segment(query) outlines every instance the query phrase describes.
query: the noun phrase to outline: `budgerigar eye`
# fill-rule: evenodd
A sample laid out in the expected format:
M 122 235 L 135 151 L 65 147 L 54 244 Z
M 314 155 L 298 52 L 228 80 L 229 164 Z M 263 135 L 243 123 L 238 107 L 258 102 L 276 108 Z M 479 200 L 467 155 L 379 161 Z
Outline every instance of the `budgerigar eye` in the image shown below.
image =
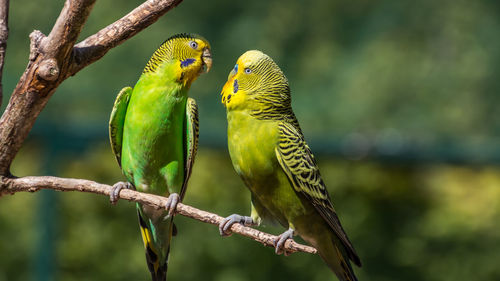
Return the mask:
M 247 74 L 253 73 L 251 72 L 253 71 L 249 68 L 245 68 L 244 72 Z
M 198 43 L 194 41 L 190 41 L 189 44 L 191 48 L 196 49 L 198 48 Z

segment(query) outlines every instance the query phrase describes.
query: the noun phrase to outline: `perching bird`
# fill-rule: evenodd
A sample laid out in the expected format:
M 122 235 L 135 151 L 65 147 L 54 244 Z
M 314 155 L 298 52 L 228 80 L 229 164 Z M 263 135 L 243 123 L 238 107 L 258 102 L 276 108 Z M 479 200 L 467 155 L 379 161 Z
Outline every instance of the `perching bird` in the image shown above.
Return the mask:
M 361 267 L 360 260 L 342 227 L 335 211 L 313 155 L 305 140 L 291 106 L 291 96 L 287 79 L 275 62 L 268 56 L 259 51 L 253 50 L 245 53 L 238 59 L 222 91 L 222 102 L 227 109 L 228 131 L 228 147 L 234 168 L 251 192 L 251 216 L 247 217 L 234 214 L 226 218 L 219 226 L 221 235 L 228 235 L 232 224 L 258 225 L 263 221 L 276 222 L 288 229 L 275 241 L 276 253 L 283 253 L 285 241 L 297 234 L 317 249 L 320 256 L 341 281 L 352 281 L 356 280 L 350 261 Z
M 201 73 L 208 72 L 212 63 L 209 43 L 201 36 L 189 34 L 178 34 L 169 38 L 157 49 L 148 62 L 134 88 L 126 87 L 121 90 L 114 104 L 109 123 L 109 131 L 112 150 L 128 182 L 120 182 L 115 185 L 110 197 L 111 202 L 115 203 L 122 188 L 134 188 L 140 191 L 169 197 L 164 211 L 145 205 L 137 204 L 140 228 L 145 247 L 147 264 L 152 276 L 152 281 L 165 281 L 171 238 L 177 232 L 173 223 L 173 213 L 179 200 L 183 198 L 196 154 L 198 137 L 198 117 L 197 106 L 194 99 L 188 97 L 188 91 L 192 83 Z

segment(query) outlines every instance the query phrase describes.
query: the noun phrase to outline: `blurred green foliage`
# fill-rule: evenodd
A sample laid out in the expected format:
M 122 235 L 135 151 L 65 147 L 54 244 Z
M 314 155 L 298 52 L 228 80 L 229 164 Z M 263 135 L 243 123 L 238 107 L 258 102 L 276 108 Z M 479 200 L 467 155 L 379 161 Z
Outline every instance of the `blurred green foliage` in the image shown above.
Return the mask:
M 12 170 L 15 175 L 51 175 L 89 179 L 110 184 L 123 179 L 107 144 L 107 120 L 116 94 L 122 87 L 134 84 L 150 55 L 164 39 L 178 32 L 196 32 L 207 38 L 212 44 L 214 60 L 212 72 L 197 79 L 190 92 L 200 105 L 201 145 L 185 203 L 223 215 L 249 212 L 249 193 L 233 170 L 226 150 L 225 113 L 220 101 L 219 92 L 238 56 L 248 49 L 260 49 L 275 59 L 290 80 L 295 112 L 311 145 L 342 221 L 364 264 L 357 272 L 359 279 L 367 281 L 428 280 L 500 280 L 500 269 L 497 264 L 500 236 L 496 222 L 500 221 L 500 168 L 495 161 L 480 161 L 499 154 L 500 115 L 496 113 L 499 102 L 500 40 L 500 1 L 431 1 L 344 1 L 328 0 L 190 1 L 186 0 L 156 23 L 62 84 L 40 116 L 29 139 L 16 159 Z M 0 280 L 149 280 L 133 204 L 123 201 L 112 207 L 106 197 L 88 194 L 44 191 L 34 194 L 21 193 L 0 198 Z M 335 280 L 334 276 L 316 255 L 296 254 L 289 257 L 275 256 L 272 249 L 238 236 L 222 239 L 214 227 L 179 216 L 175 221 L 180 231 L 173 243 L 169 271 L 169 280 L 205 280 L 228 281 L 261 280 Z M 48 34 L 64 2 L 60 0 L 43 1 L 11 0 L 10 31 L 4 75 L 4 94 L 11 92 L 26 65 L 29 51 L 28 35 L 34 28 Z M 98 1 L 80 37 L 84 38 L 124 15 L 142 1 Z M 450 165 L 435 147 L 440 146 L 465 155 L 461 165 Z M 390 162 L 365 157 L 373 147 L 387 154 L 398 155 Z M 267 226 L 262 230 L 279 234 L 282 228 Z M 420 162 L 405 161 L 423 155 Z M 424 147 L 409 155 L 412 147 Z

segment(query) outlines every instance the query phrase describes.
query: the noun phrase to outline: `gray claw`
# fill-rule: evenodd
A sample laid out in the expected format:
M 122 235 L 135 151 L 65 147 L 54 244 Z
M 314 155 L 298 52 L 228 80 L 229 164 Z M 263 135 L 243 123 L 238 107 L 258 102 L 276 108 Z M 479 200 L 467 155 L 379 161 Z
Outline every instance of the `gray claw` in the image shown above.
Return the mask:
M 293 239 L 294 230 L 290 228 L 286 231 L 278 236 L 278 237 L 274 242 L 275 249 L 275 253 L 279 255 L 283 253 L 287 256 L 288 256 L 288 254 L 285 250 L 284 248 L 286 240 L 291 239 Z
M 242 224 L 246 226 L 250 226 L 255 224 L 252 218 L 247 216 L 243 216 L 236 214 L 232 214 L 224 219 L 219 225 L 219 227 L 220 235 L 226 237 L 232 235 L 232 233 L 230 229 L 233 224 L 238 223 Z
M 129 182 L 118 182 L 114 184 L 111 192 L 110 193 L 110 203 L 114 205 L 116 204 L 119 198 L 119 194 L 121 190 L 121 189 L 125 188 L 126 189 L 134 189 L 134 186 Z
M 179 195 L 177 193 L 173 193 L 171 194 L 170 194 L 165 205 L 165 209 L 171 217 L 174 213 L 178 203 L 179 203 L 180 199 Z

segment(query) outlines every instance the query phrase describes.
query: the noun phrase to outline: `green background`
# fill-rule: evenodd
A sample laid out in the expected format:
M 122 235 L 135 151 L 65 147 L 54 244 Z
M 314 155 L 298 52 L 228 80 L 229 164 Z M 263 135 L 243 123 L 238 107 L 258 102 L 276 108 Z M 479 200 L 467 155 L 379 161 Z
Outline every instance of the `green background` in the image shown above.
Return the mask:
M 200 148 L 185 203 L 225 216 L 234 213 L 249 214 L 249 193 L 233 170 L 226 147 L 225 109 L 220 103 L 220 91 L 238 56 L 248 49 L 259 49 L 271 56 L 282 68 L 291 83 L 294 109 L 320 168 L 342 222 L 364 264 L 356 273 L 361 281 L 424 280 L 500 280 L 500 227 L 500 117 L 498 113 L 500 80 L 500 2 L 491 0 L 476 1 L 452 0 L 390 1 L 286 0 L 232 1 L 224 0 L 202 1 L 186 0 L 156 23 L 62 84 L 41 114 L 12 167 L 14 175 L 51 175 L 89 179 L 108 184 L 124 179 L 108 145 L 107 123 L 114 99 L 122 87 L 134 84 L 151 54 L 168 37 L 179 32 L 195 32 L 211 41 L 214 64 L 211 72 L 199 78 L 189 91 L 200 106 Z M 122 201 L 112 207 L 106 197 L 91 194 L 44 191 L 33 194 L 21 193 L 0 198 L 0 280 L 149 280 L 133 203 Z M 300 253 L 286 257 L 274 255 L 273 250 L 240 236 L 221 238 L 216 227 L 178 216 L 179 235 L 174 239 L 169 267 L 169 280 L 205 280 L 228 281 L 261 280 L 337 280 L 317 256 Z M 4 74 L 3 109 L 27 63 L 29 51 L 29 33 L 37 28 L 47 35 L 65 1 L 58 0 L 15 0 L 10 3 L 10 30 Z M 81 40 L 126 14 L 142 1 L 97 1 L 81 36 Z M 264 226 L 262 230 L 276 234 L 283 228 Z

